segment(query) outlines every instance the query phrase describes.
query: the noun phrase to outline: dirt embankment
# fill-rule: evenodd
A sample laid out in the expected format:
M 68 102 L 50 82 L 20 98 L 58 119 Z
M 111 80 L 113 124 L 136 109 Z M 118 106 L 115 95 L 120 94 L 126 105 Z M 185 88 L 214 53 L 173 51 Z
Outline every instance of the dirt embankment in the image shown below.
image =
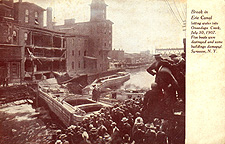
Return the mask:
M 3 104 L 19 100 L 26 99 L 32 99 L 34 98 L 36 94 L 35 93 L 31 88 L 30 86 L 24 85 L 18 85 L 18 86 L 2 87 L 0 87 L 0 104 Z

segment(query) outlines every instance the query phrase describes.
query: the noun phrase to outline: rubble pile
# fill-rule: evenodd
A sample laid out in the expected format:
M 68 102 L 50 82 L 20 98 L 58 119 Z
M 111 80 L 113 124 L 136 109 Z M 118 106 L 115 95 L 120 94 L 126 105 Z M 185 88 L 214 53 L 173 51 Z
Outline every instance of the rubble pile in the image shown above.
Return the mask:
M 35 94 L 30 88 L 25 85 L 16 85 L 18 86 L 2 87 L 0 89 L 0 104 L 10 103 L 11 102 L 25 99 L 29 99 L 33 97 L 32 96 L 36 95 Z

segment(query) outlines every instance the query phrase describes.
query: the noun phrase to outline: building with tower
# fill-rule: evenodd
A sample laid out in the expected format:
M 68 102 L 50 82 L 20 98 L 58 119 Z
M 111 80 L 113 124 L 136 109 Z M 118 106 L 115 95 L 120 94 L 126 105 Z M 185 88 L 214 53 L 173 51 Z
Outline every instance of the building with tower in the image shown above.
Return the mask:
M 90 21 L 86 22 L 76 23 L 74 19 L 65 20 L 64 25 L 54 26 L 54 30 L 65 33 L 70 36 L 71 41 L 78 41 L 72 46 L 67 47 L 68 51 L 73 51 L 81 57 L 76 57 L 72 58 L 73 53 L 67 53 L 68 58 L 67 61 L 67 69 L 73 72 L 81 72 L 90 73 L 103 72 L 108 70 L 109 66 L 108 54 L 112 49 L 112 22 L 106 19 L 106 10 L 107 6 L 104 0 L 92 0 L 92 3 L 90 5 L 90 13 L 91 11 Z M 83 48 L 79 45 L 79 41 L 84 41 L 84 46 Z M 74 63 L 75 65 L 74 67 L 78 66 L 79 69 L 72 69 Z M 84 53 L 80 53 L 81 49 L 84 49 Z M 69 45 L 69 43 L 71 42 L 67 41 Z

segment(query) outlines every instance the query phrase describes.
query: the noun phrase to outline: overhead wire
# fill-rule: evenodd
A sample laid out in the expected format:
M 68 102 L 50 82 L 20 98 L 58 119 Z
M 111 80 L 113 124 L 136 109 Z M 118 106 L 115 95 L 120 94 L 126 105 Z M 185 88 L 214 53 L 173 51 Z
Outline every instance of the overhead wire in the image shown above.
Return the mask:
M 182 7 L 182 3 L 180 3 L 180 7 L 182 14 L 184 17 L 185 20 L 186 18 L 186 12 L 183 6 Z
M 166 0 L 164 0 L 167 4 L 169 6 L 170 10 L 171 11 L 173 15 L 181 26 L 183 26 L 181 22 L 179 20 L 175 14 L 168 1 Z
M 174 5 L 180 18 L 183 23 L 184 23 L 184 21 L 180 14 L 180 13 L 176 5 L 175 0 L 173 0 Z
M 186 16 L 187 10 L 187 6 L 186 8 L 187 5 L 186 4 L 184 5 L 185 4 L 181 5 L 183 9 L 185 16 L 186 18 L 187 14 Z

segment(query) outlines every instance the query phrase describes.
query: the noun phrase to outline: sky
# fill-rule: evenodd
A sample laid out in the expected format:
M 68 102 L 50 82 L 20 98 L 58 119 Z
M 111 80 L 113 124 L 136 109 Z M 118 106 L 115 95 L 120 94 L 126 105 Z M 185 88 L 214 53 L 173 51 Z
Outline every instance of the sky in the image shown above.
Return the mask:
M 185 36 L 182 25 L 186 14 L 185 10 L 186 4 L 185 0 L 105 0 L 105 2 L 108 6 L 107 7 L 107 19 L 113 21 L 113 38 L 112 45 L 113 49 L 119 49 L 129 53 L 137 53 L 141 51 L 149 50 L 152 52 L 156 48 L 183 48 L 183 41 L 182 41 Z M 36 4 L 44 8 L 52 7 L 53 11 L 53 17 L 57 25 L 63 24 L 65 19 L 75 18 L 75 22 L 86 22 L 90 20 L 90 5 L 92 0 L 22 0 L 25 2 L 31 2 Z

